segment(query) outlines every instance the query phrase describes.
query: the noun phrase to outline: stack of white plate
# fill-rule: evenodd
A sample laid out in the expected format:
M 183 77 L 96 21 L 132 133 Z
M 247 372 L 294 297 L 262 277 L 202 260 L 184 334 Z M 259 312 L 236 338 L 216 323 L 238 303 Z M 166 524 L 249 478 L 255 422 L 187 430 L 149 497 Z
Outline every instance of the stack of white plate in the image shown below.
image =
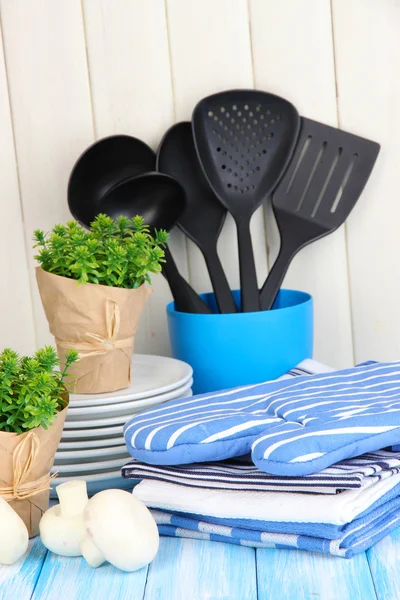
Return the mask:
M 51 493 L 52 498 L 56 496 L 55 486 L 73 479 L 85 479 L 88 486 L 88 493 L 92 494 L 107 488 L 132 488 L 132 481 L 122 479 L 120 469 L 130 458 L 123 438 L 123 426 L 133 415 L 172 399 L 188 397 L 192 395 L 192 368 L 182 361 L 165 357 L 145 355 L 134 355 L 131 372 L 131 384 L 128 388 L 110 393 L 91 395 L 71 395 L 69 408 L 61 441 L 56 454 L 52 472 L 58 471 L 58 476 L 54 481 Z

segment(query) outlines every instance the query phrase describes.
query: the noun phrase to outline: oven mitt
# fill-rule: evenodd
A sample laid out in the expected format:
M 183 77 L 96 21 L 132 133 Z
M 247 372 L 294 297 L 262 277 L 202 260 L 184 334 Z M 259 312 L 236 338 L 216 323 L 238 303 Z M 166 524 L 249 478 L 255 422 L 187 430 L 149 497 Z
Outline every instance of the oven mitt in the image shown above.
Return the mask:
M 130 454 L 137 459 L 151 464 L 170 465 L 215 461 L 251 453 L 253 462 L 264 472 L 286 476 L 300 476 L 318 472 L 339 461 L 400 443 L 400 362 L 366 364 L 349 369 L 240 387 L 229 390 L 195 396 L 188 399 L 171 401 L 134 417 L 124 427 L 125 440 Z

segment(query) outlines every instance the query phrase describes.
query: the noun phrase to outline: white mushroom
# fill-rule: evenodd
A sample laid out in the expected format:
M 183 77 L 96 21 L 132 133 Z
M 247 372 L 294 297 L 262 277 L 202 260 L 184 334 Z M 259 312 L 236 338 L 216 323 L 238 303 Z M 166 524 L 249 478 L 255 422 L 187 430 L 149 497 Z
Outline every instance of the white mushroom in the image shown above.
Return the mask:
M 159 536 L 157 526 L 150 512 L 144 504 L 130 493 L 117 489 L 110 489 L 98 493 L 90 499 L 84 511 L 84 520 L 88 536 L 81 542 L 81 552 L 88 563 L 93 567 L 98 567 L 106 560 L 121 570 L 132 572 L 139 569 L 150 563 L 156 555 L 159 547 Z
M 27 528 L 23 521 L 10 505 L 4 499 L 0 497 L 0 563 L 6 565 L 11 565 L 21 558 L 28 548 L 29 536 Z
M 83 511 L 88 501 L 87 489 L 86 482 L 82 480 L 75 480 L 57 486 L 56 489 L 60 503 L 47 510 L 44 514 L 39 524 L 40 536 L 43 543 L 51 552 L 65 556 L 81 556 L 80 545 L 81 541 L 86 535 L 86 531 L 83 520 Z

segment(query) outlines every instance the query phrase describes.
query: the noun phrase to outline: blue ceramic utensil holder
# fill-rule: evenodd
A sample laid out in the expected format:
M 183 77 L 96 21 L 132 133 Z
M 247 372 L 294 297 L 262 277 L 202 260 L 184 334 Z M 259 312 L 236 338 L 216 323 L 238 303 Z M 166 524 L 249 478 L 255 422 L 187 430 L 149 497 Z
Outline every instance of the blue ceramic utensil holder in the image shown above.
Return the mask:
M 168 327 L 173 356 L 190 364 L 194 371 L 193 393 L 197 394 L 265 381 L 279 377 L 306 358 L 311 358 L 313 350 L 313 301 L 310 295 L 301 291 L 282 289 L 279 293 L 272 309 L 268 311 L 227 314 L 194 314 L 175 311 L 174 302 L 167 305 Z M 212 308 L 217 310 L 213 293 L 200 295 Z M 237 305 L 240 306 L 240 291 L 236 289 L 233 293 Z

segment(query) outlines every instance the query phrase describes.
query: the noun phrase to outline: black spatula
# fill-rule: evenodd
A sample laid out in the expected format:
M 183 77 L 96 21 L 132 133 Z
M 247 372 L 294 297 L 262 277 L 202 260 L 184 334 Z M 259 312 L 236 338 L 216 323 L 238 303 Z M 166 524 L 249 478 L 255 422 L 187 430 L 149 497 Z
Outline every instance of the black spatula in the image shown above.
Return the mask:
M 238 238 L 242 312 L 261 310 L 250 231 L 250 221 L 253 214 L 277 184 L 285 169 L 294 149 L 298 134 L 300 119 L 294 106 L 280 97 L 264 92 L 252 90 L 232 90 L 209 96 L 198 103 L 193 112 L 193 132 L 197 153 L 207 179 L 219 200 L 233 216 L 237 226 Z
M 177 225 L 201 250 L 206 262 L 217 304 L 220 313 L 234 313 L 237 309 L 227 279 L 217 253 L 217 241 L 224 223 L 227 211 L 215 196 L 206 179 L 199 163 L 194 144 L 191 123 L 187 122 L 181 122 L 170 128 L 162 139 L 157 154 L 157 169 L 175 178 L 184 189 L 186 198 L 186 208 L 180 216 Z
M 374 166 L 380 147 L 377 143 L 302 117 L 300 135 L 293 157 L 285 174 L 272 196 L 272 205 L 280 233 L 281 241 L 280 252 L 260 292 L 261 308 L 266 311 L 272 307 L 286 272 L 295 254 L 304 246 L 335 231 L 346 219 L 359 198 Z

